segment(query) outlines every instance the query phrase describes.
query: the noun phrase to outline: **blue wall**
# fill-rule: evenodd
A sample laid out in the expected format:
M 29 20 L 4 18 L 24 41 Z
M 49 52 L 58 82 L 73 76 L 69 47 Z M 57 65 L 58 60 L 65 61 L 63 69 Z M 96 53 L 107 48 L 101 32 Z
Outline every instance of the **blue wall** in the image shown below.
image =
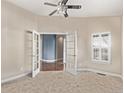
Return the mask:
M 43 41 L 42 46 L 42 52 L 43 50 L 42 55 L 42 59 L 47 60 L 55 60 L 56 58 L 56 35 L 43 35 L 43 38 L 42 43 Z

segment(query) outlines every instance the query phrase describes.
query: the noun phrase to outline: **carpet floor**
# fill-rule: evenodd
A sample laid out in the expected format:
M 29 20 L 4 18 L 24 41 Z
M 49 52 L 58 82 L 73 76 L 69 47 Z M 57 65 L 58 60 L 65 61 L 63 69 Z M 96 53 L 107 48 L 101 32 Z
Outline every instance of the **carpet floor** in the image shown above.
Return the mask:
M 1 90 L 3 91 L 0 93 L 122 93 L 122 88 L 123 84 L 122 83 L 122 79 L 117 77 L 108 76 L 107 74 L 106 76 L 95 74 L 97 73 L 87 72 L 82 72 L 75 76 L 65 72 L 57 71 L 51 71 L 53 72 L 47 71 L 49 72 L 41 72 L 34 78 L 29 77 L 31 76 L 26 76 L 16 80 L 6 83 L 2 84 Z

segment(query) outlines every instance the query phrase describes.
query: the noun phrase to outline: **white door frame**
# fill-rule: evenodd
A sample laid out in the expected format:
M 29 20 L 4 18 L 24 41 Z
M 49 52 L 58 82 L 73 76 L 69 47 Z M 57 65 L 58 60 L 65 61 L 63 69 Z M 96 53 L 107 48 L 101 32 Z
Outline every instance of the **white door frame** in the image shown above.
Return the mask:
M 39 42 L 38 48 L 39 48 L 39 51 L 40 51 L 40 34 L 37 31 L 33 31 L 32 34 L 33 35 L 33 41 L 32 41 L 32 45 L 33 47 L 32 47 L 32 50 L 34 49 L 34 35 L 37 34 L 39 36 L 39 40 L 38 41 Z M 32 75 L 32 77 L 35 77 L 40 72 L 40 52 L 38 54 L 39 56 L 38 58 L 39 60 L 38 60 L 38 69 L 34 72 L 34 74 Z M 32 57 L 32 60 L 34 60 L 34 58 Z M 32 54 L 33 54 L 33 51 L 32 51 Z M 35 65 L 33 64 L 33 65 Z M 34 56 L 34 55 L 33 56 Z M 33 69 L 33 68 L 32 69 Z
M 56 35 L 65 35 L 65 36 L 69 33 L 65 32 L 39 32 L 40 36 L 40 46 L 41 44 L 42 40 L 41 42 L 41 35 L 45 35 L 43 34 L 47 35 L 45 34 L 51 35 L 55 34 Z M 63 56 L 64 69 L 63 71 L 65 71 L 66 67 L 65 68 L 66 64 L 66 59 L 65 58 L 66 54 L 65 50 L 66 52 L 65 47 L 66 49 L 66 45 L 65 41 L 66 43 L 66 38 L 64 38 L 64 43 Z M 40 58 L 42 55 L 42 53 L 40 53 Z M 40 60 L 42 60 L 41 58 Z M 41 48 L 42 47 L 40 47 L 40 48 Z

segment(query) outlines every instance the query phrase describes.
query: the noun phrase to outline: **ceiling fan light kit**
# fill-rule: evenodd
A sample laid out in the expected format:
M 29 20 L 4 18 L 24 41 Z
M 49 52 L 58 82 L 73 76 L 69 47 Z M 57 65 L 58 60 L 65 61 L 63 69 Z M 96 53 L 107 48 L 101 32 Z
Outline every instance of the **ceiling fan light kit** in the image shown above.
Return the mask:
M 65 4 L 69 1 L 67 0 L 63 0 L 59 2 L 58 3 L 57 5 L 55 4 L 50 3 L 46 2 L 45 1 L 44 5 L 54 6 L 52 7 L 57 7 L 57 9 L 50 13 L 49 16 L 51 16 L 57 12 L 57 14 L 63 14 L 65 18 L 69 16 L 68 15 L 67 10 L 70 9 L 81 9 L 81 5 L 67 5 Z

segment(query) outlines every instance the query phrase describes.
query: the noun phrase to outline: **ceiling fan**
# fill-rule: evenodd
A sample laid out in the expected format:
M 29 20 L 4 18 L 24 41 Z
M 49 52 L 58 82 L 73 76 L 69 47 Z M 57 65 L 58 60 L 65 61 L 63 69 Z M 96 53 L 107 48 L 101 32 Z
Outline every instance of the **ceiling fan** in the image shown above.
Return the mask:
M 51 16 L 57 12 L 58 14 L 61 13 L 63 14 L 65 18 L 69 16 L 68 15 L 67 10 L 70 9 L 81 9 L 81 5 L 67 5 L 65 4 L 69 1 L 67 0 L 62 0 L 57 3 L 59 4 L 54 4 L 46 2 L 43 4 L 46 5 L 57 7 L 57 9 L 50 13 L 49 16 Z

